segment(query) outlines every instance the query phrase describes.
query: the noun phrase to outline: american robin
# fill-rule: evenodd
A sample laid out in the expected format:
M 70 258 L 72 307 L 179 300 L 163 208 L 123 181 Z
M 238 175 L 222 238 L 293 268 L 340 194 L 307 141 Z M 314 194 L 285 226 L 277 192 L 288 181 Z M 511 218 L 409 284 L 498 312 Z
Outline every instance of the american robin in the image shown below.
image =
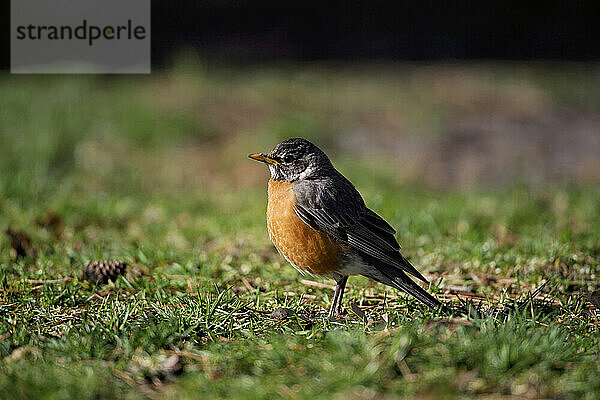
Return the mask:
M 270 238 L 280 253 L 301 273 L 334 278 L 337 284 L 329 313 L 330 317 L 339 315 L 346 283 L 349 275 L 362 275 L 410 294 L 428 306 L 435 309 L 442 307 L 441 303 L 406 275 L 411 274 L 427 284 L 427 281 L 400 252 L 400 247 L 394 236 L 396 232 L 385 220 L 366 206 L 361 196 L 350 181 L 337 171 L 325 153 L 311 142 L 301 138 L 292 138 L 279 143 L 271 152 L 250 154 L 250 158 L 268 164 L 271 176 L 268 186 L 267 225 Z

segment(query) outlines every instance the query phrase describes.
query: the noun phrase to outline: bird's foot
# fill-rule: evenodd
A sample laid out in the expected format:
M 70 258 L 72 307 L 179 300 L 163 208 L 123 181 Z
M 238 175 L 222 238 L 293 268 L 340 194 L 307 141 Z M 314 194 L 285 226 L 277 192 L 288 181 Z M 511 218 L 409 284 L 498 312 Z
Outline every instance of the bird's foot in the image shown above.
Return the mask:
M 344 313 L 341 309 L 334 310 L 329 312 L 327 318 L 328 320 L 332 320 L 334 321 L 346 319 L 347 315 L 347 313 Z

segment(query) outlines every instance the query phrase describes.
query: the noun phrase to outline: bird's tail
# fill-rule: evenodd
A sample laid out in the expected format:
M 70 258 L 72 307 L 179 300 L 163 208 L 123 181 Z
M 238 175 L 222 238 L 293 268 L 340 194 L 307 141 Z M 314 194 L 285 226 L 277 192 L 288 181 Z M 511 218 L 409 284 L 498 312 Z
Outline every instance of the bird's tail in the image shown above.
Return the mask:
M 387 285 L 403 291 L 413 296 L 424 304 L 433 309 L 440 309 L 445 312 L 449 312 L 445 306 L 406 275 L 403 271 L 398 268 L 379 263 L 375 266 L 379 274 L 376 276 L 369 275 L 368 277 Z

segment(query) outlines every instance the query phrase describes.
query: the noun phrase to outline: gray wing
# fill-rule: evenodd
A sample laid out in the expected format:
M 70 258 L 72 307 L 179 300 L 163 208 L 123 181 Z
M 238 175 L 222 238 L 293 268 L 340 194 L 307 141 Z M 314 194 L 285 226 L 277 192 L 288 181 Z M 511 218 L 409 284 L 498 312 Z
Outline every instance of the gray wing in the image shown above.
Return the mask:
M 296 198 L 295 211 L 302 221 L 314 229 L 322 231 L 337 239 L 362 254 L 374 258 L 387 265 L 399 268 L 413 275 L 423 281 L 428 282 L 400 253 L 400 247 L 394 236 L 396 232 L 383 218 L 365 206 L 363 199 L 351 183 L 340 174 L 338 179 L 325 178 L 318 180 L 300 182 L 293 188 Z

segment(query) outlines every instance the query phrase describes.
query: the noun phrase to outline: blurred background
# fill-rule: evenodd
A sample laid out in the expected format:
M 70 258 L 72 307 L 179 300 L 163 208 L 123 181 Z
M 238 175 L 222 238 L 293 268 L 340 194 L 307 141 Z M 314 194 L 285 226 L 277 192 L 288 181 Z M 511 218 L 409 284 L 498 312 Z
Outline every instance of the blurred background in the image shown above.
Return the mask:
M 144 148 L 152 148 L 166 165 L 151 163 L 167 187 L 176 186 L 183 181 L 209 185 L 232 180 L 238 185 L 255 185 L 263 176 L 243 158 L 247 152 L 267 150 L 280 140 L 292 136 L 304 136 L 322 145 L 337 158 L 378 160 L 378 168 L 389 168 L 398 179 L 438 188 L 506 185 L 517 182 L 540 185 L 558 182 L 594 185 L 600 178 L 600 57 L 598 7 L 594 2 L 461 2 L 443 5 L 432 2 L 325 4 L 311 2 L 293 6 L 269 3 L 207 1 L 177 3 L 156 0 L 152 4 L 152 43 L 153 73 L 149 76 L 11 76 L 3 74 L 1 82 L 2 188 L 5 194 L 16 181 L 31 180 L 33 194 L 74 168 L 89 168 L 99 175 L 130 168 Z M 8 40 L 3 40 L 3 66 L 8 67 Z

